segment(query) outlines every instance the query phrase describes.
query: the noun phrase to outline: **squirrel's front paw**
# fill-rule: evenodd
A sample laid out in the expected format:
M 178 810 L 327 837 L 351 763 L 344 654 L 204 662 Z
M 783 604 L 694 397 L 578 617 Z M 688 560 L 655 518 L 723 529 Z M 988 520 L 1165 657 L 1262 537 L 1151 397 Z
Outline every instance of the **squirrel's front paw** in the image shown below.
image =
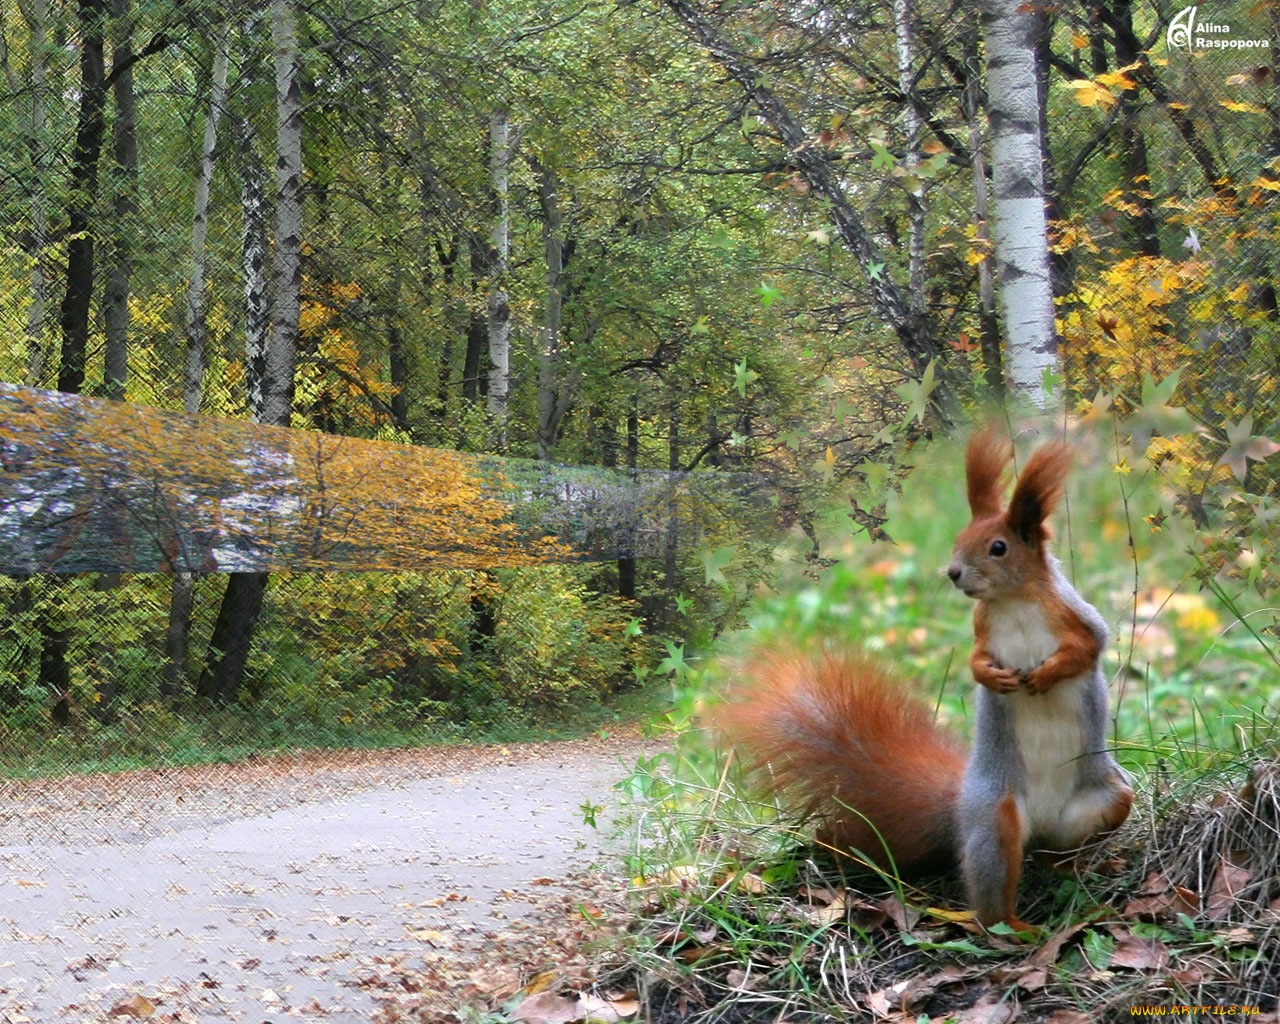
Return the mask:
M 1050 668 L 1046 662 L 1027 672 L 1023 679 L 1029 692 L 1037 695 L 1045 693 L 1059 681 L 1059 676 Z
M 1007 694 L 1016 691 L 1021 684 L 1022 678 L 1018 672 L 1002 667 L 991 661 L 977 663 L 973 665 L 973 674 L 976 681 L 980 684 L 996 693 Z

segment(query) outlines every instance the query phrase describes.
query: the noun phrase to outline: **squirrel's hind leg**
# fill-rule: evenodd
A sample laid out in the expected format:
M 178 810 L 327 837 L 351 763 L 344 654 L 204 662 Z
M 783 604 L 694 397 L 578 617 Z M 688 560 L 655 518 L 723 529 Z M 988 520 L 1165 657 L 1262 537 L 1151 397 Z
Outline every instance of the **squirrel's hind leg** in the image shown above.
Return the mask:
M 970 905 L 978 922 L 986 927 L 1003 921 L 1016 931 L 1032 930 L 1016 914 L 1016 896 L 1028 831 L 1027 821 L 1014 793 L 1010 790 L 982 815 L 986 820 L 979 824 L 971 817 L 965 829 L 961 857 L 962 874 Z
M 1133 790 L 1117 769 L 1115 776 L 1102 783 L 1076 793 L 1062 810 L 1056 836 L 1049 837 L 1057 848 L 1066 851 L 1075 849 L 1089 842 L 1092 838 L 1114 831 L 1128 818 L 1134 796 Z

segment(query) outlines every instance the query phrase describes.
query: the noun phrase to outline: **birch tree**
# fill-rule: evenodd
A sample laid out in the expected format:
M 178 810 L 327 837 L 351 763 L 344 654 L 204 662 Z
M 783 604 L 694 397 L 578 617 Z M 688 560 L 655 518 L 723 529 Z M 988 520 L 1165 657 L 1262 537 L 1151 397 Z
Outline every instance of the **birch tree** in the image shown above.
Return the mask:
M 30 264 L 29 281 L 30 298 L 26 315 L 27 361 L 26 383 L 37 386 L 42 385 L 47 359 L 45 323 L 48 301 L 48 282 L 45 271 L 48 224 L 45 175 L 46 169 L 45 147 L 48 84 L 48 26 L 49 14 L 47 0 L 32 0 L 30 6 L 18 5 L 29 31 L 28 82 L 21 82 L 11 64 L 4 18 L 5 12 L 0 9 L 0 61 L 10 93 L 15 97 L 27 92 L 30 96 L 30 115 L 24 141 L 29 161 L 28 169 L 30 206 L 29 236 L 25 247 Z
M 1045 406 L 1044 374 L 1059 367 L 1049 257 L 1039 94 L 1035 55 L 1036 41 L 1044 26 L 1036 9 L 1017 0 L 985 0 L 982 19 L 987 58 L 987 91 L 992 155 L 995 250 L 1005 328 L 1004 375 L 1010 390 L 1028 397 L 1040 408 Z
M 963 111 L 969 126 L 969 144 L 972 162 L 975 237 L 984 247 L 990 242 L 990 198 L 984 135 L 982 81 L 978 49 L 978 25 L 974 22 L 965 27 L 964 66 L 966 77 L 963 96 Z M 979 292 L 979 342 L 988 387 L 997 395 L 1003 394 L 1004 383 L 992 259 L 984 258 L 977 265 Z
M 251 119 L 243 118 L 239 125 L 242 239 L 241 253 L 245 325 L 244 370 L 246 407 L 252 420 L 263 423 L 265 415 L 264 385 L 267 372 L 266 356 L 271 324 L 266 248 L 267 210 L 263 171 L 257 148 L 256 134 Z
M 205 294 L 208 269 L 207 238 L 211 186 L 218 140 L 218 126 L 225 106 L 229 68 L 230 24 L 223 23 L 215 38 L 209 104 L 205 117 L 200 157 L 197 166 L 191 237 L 191 269 L 188 281 L 185 319 L 186 335 L 183 398 L 185 411 L 192 414 L 199 412 L 205 371 L 208 330 L 206 317 Z
M 494 205 L 491 229 L 491 264 L 489 270 L 488 320 L 489 377 L 487 409 L 493 424 L 494 447 L 500 450 L 506 446 L 510 363 L 510 312 L 507 279 L 510 251 L 509 173 L 513 146 L 509 114 L 504 108 L 493 111 L 490 120 L 490 181 Z
M 294 10 L 289 0 L 272 0 L 270 7 L 276 90 L 276 177 L 275 242 L 272 267 L 273 296 L 271 326 L 265 354 L 261 422 L 288 427 L 291 418 L 300 311 L 302 219 L 302 109 L 300 62 Z M 234 699 L 241 688 L 268 581 L 267 572 L 234 572 L 230 574 L 210 640 L 208 659 L 196 687 L 199 694 L 223 702 Z
M 270 9 L 275 58 L 277 132 L 275 246 L 273 257 L 273 296 L 272 327 L 266 355 L 266 385 L 264 389 L 263 422 L 287 427 L 290 423 L 300 314 L 302 219 L 303 206 L 302 101 L 300 87 L 300 64 L 294 12 L 289 0 L 272 0 Z
M 906 100 L 904 104 L 904 118 L 906 133 L 904 160 L 907 167 L 913 167 L 920 159 L 920 119 L 914 98 L 915 86 L 913 67 L 912 0 L 893 0 L 893 10 L 897 56 L 898 87 Z M 913 316 L 922 317 L 926 307 L 925 276 L 925 197 L 923 184 L 918 181 L 909 189 L 908 284 L 907 299 Z
M 205 294 L 208 269 L 207 236 L 211 184 L 217 151 L 218 127 L 226 102 L 227 81 L 229 72 L 230 23 L 223 23 L 215 36 L 209 102 L 204 123 L 201 151 L 197 167 L 191 237 L 191 265 L 185 315 L 185 351 L 183 385 L 183 409 L 190 414 L 199 413 L 203 398 L 208 329 L 206 317 Z M 178 696 L 185 680 L 193 596 L 193 576 L 180 565 L 173 574 L 170 585 L 170 603 L 166 634 L 166 656 L 161 691 L 168 696 Z

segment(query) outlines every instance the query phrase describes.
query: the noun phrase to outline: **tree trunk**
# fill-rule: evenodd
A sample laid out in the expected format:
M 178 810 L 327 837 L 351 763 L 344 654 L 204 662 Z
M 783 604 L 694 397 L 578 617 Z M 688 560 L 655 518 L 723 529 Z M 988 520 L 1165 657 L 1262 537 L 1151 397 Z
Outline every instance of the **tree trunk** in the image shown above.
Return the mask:
M 46 611 L 40 618 L 40 630 L 41 646 L 39 666 L 39 679 L 51 702 L 50 718 L 58 726 L 69 726 L 72 720 L 71 707 L 71 679 L 68 661 L 71 631 L 65 620 L 64 593 L 69 580 L 62 576 L 49 576 L 45 587 L 50 593 L 54 609 Z
M 484 244 L 479 236 L 471 234 L 468 241 L 471 282 L 471 301 L 468 321 L 467 344 L 464 360 L 462 391 L 464 399 L 475 402 L 488 393 L 488 376 L 481 371 L 482 359 L 487 356 L 488 344 L 488 326 L 486 316 L 478 304 L 480 284 L 485 280 L 488 261 Z
M 500 451 L 506 447 L 508 405 L 510 312 L 507 285 L 510 222 L 509 199 L 509 170 L 512 148 L 509 112 L 499 109 L 490 116 L 490 178 L 493 206 L 491 246 L 491 265 L 489 269 L 488 323 L 489 377 L 487 408 L 492 424 L 492 448 Z
M 539 199 L 543 215 L 543 232 L 546 268 L 545 314 L 539 368 L 538 391 L 538 420 L 537 433 L 539 458 L 548 461 L 558 440 L 562 421 L 572 404 L 577 383 L 576 378 L 566 381 L 561 379 L 562 340 L 561 333 L 565 288 L 563 279 L 566 267 L 566 250 L 563 233 L 563 216 L 559 204 L 559 183 L 554 172 L 544 166 L 537 166 Z
M 160 687 L 161 696 L 176 699 L 183 693 L 187 679 L 187 665 L 191 616 L 193 607 L 193 575 L 186 571 L 174 571 L 170 578 L 169 610 L 165 641 L 165 661 Z
M 904 97 L 904 116 L 906 139 L 904 150 L 904 165 L 909 169 L 914 167 L 920 160 L 920 118 L 914 98 L 915 86 L 913 67 L 913 38 L 911 22 L 912 8 L 911 0 L 893 0 L 893 8 L 897 54 L 898 86 Z M 906 298 L 913 317 L 922 318 L 927 308 L 927 297 L 925 287 L 925 197 L 923 184 L 918 184 L 909 190 L 908 291 Z
M 268 578 L 267 573 L 235 572 L 228 575 L 226 588 L 211 637 L 208 658 L 196 686 L 197 695 L 223 704 L 236 699 L 243 683 L 253 636 L 262 604 Z
M 673 496 L 669 506 L 667 527 L 664 542 L 664 552 L 663 567 L 665 598 L 663 603 L 668 619 L 673 621 L 674 597 L 679 593 L 680 583 L 678 572 L 679 531 L 679 509 L 674 497 L 674 484 L 676 475 L 680 470 L 680 412 L 675 396 L 668 411 L 667 434 L 669 485 Z
M 80 83 L 79 108 L 72 161 L 67 223 L 68 232 L 66 290 L 61 306 L 61 356 L 57 384 L 58 390 L 79 394 L 85 378 L 91 300 L 94 286 L 95 260 L 93 213 L 97 197 L 99 165 L 105 129 L 104 114 L 106 87 L 103 28 L 107 12 L 107 0 L 79 0 L 77 11 L 80 37 Z
M 387 316 L 388 373 L 390 382 L 394 389 L 390 397 L 389 406 L 393 425 L 400 430 L 408 430 L 408 365 L 401 331 L 396 319 L 399 313 L 393 309 Z M 393 298 L 398 299 L 399 282 L 397 277 L 392 292 Z
M 193 414 L 199 412 L 205 368 L 208 331 L 206 318 L 205 291 L 208 267 L 207 238 L 211 183 L 216 155 L 218 126 L 226 101 L 230 40 L 230 24 L 221 25 L 215 39 L 210 92 L 210 104 L 205 117 L 201 154 L 197 168 L 191 239 L 191 269 L 187 292 L 186 321 L 186 352 L 184 386 L 184 410 Z
M 266 356 L 271 319 L 265 242 L 267 226 L 266 201 L 262 165 L 257 151 L 256 138 L 251 121 L 246 118 L 239 124 L 240 164 L 242 180 L 242 272 L 245 303 L 245 400 L 250 419 L 263 423 L 265 415 L 265 380 L 267 372 Z
M 277 117 L 277 190 L 273 268 L 273 305 L 272 328 L 267 351 L 263 422 L 286 427 L 290 425 L 300 308 L 302 217 L 302 101 L 300 89 L 300 64 L 293 8 L 288 0 L 270 0 L 271 20 L 275 54 Z
M 440 265 L 447 298 L 444 334 L 437 370 L 435 405 L 435 414 L 441 427 L 448 422 L 450 409 L 450 388 L 454 373 L 454 328 L 457 317 L 452 314 L 457 304 L 453 287 L 456 280 L 459 260 L 463 242 L 460 235 L 456 235 L 448 249 L 438 238 L 434 244 Z
M 262 421 L 283 427 L 290 424 L 300 307 L 302 216 L 302 161 L 300 65 L 293 10 L 289 0 L 271 0 L 270 9 L 275 58 L 277 125 L 275 243 L 273 258 L 273 308 L 271 330 L 267 340 L 263 384 Z M 269 576 L 260 572 L 231 572 L 211 637 L 209 654 L 197 688 L 199 694 L 221 702 L 233 701 L 242 689 L 250 651 Z
M 981 243 L 990 243 L 990 208 L 983 126 L 983 93 L 978 51 L 978 33 L 976 24 L 965 32 L 965 64 L 968 77 L 964 94 L 965 114 L 969 124 L 969 142 L 973 165 L 975 238 Z M 993 395 L 1002 401 L 1004 396 L 1004 384 L 992 257 L 988 256 L 977 265 L 979 292 L 979 344 L 984 366 L 985 380 Z
M 138 209 L 137 200 L 138 156 L 136 132 L 136 107 L 132 76 L 131 0 L 113 0 L 113 19 L 119 33 L 113 44 L 113 65 L 124 69 L 116 76 L 112 87 L 115 109 L 113 141 L 114 173 L 114 219 L 111 250 L 111 265 L 108 271 L 104 301 L 104 396 L 120 402 L 125 399 L 128 371 L 128 349 L 130 321 L 129 300 L 131 287 L 132 255 L 131 237 Z
M 1018 0 L 984 0 L 983 25 L 988 64 L 987 89 L 993 158 L 996 256 L 1005 324 L 1005 381 L 1012 391 L 1029 397 L 1040 409 L 1045 407 L 1044 374 L 1059 367 L 1049 260 L 1042 151 L 1040 104 L 1036 63 L 1036 42 L 1043 27 L 1038 13 Z
M 28 349 L 26 383 L 36 387 L 43 386 L 48 357 L 45 334 L 45 320 L 48 304 L 48 282 L 45 272 L 46 248 L 48 241 L 48 218 L 46 209 L 44 140 L 47 120 L 46 104 L 47 98 L 48 43 L 47 32 L 49 14 L 47 0 L 33 0 L 27 19 L 30 33 L 28 62 L 30 78 L 31 118 L 27 142 L 30 164 L 30 231 L 25 246 L 30 265 L 30 301 L 27 309 L 26 330 Z M 25 90 L 10 68 L 6 59 L 5 66 L 10 90 L 15 97 Z
M 1136 89 L 1124 89 L 1119 96 L 1121 125 L 1120 140 L 1123 163 L 1129 194 L 1126 199 L 1141 211 L 1127 223 L 1134 249 L 1149 257 L 1160 256 L 1159 223 L 1155 208 L 1145 136 L 1137 121 L 1140 105 Z M 1124 29 L 1116 33 L 1114 45 L 1117 65 L 1125 68 L 1137 61 L 1140 55 L 1132 46 L 1135 36 L 1132 17 L 1132 4 L 1127 0 L 1119 0 L 1111 5 L 1112 15 Z
M 201 409 L 206 361 L 207 331 L 205 296 L 208 263 L 206 242 L 211 183 L 216 153 L 218 124 L 225 106 L 230 44 L 230 24 L 223 24 L 215 39 L 210 91 L 210 101 L 205 120 L 200 158 L 197 167 L 191 238 L 191 265 L 186 308 L 186 340 L 183 383 L 183 409 L 195 415 Z M 180 565 L 175 567 L 170 582 L 169 609 L 165 641 L 165 661 L 160 689 L 162 696 L 178 698 L 186 687 L 191 613 L 193 608 L 193 576 Z
M 638 462 L 639 436 L 638 393 L 633 393 L 627 416 L 626 464 L 634 477 Z M 619 592 L 620 597 L 634 600 L 636 596 L 636 558 L 632 555 L 618 558 Z

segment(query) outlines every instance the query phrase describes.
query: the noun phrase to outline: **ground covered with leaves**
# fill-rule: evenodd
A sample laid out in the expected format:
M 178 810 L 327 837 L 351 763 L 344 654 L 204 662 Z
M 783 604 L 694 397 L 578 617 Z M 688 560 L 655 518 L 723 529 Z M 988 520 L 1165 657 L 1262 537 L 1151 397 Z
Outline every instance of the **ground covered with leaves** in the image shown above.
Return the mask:
M 300 1019 L 355 1024 L 451 1019 L 458 1013 L 485 1013 L 557 982 L 585 988 L 595 979 L 583 947 L 616 931 L 624 875 L 591 867 L 602 857 L 622 794 L 613 787 L 662 746 L 625 731 L 571 742 L 372 752 L 335 751 L 252 759 L 245 763 L 6 783 L 0 797 L 6 840 L 0 860 L 0 1018 L 9 1023 L 137 1018 L 172 1024 Z
M 629 932 L 631 982 L 639 992 L 644 1019 L 657 1023 L 750 1024 L 778 1021 L 948 1021 L 957 1024 L 1004 1024 L 1017 1021 L 1081 1024 L 1158 1014 L 1280 1022 L 1280 766 L 1262 762 L 1243 786 L 1216 787 L 1211 779 L 1148 797 L 1121 832 L 1066 872 L 1030 864 L 1022 882 L 1019 908 L 1042 928 L 1036 935 L 985 934 L 969 919 L 956 886 L 937 880 L 908 885 L 875 877 L 779 826 L 770 830 L 775 852 L 761 854 L 761 834 L 708 833 L 699 856 L 654 872 Z M 588 1017 L 526 1018 L 532 1024 L 584 1020 Z M 617 974 L 605 980 L 613 991 L 625 987 Z

